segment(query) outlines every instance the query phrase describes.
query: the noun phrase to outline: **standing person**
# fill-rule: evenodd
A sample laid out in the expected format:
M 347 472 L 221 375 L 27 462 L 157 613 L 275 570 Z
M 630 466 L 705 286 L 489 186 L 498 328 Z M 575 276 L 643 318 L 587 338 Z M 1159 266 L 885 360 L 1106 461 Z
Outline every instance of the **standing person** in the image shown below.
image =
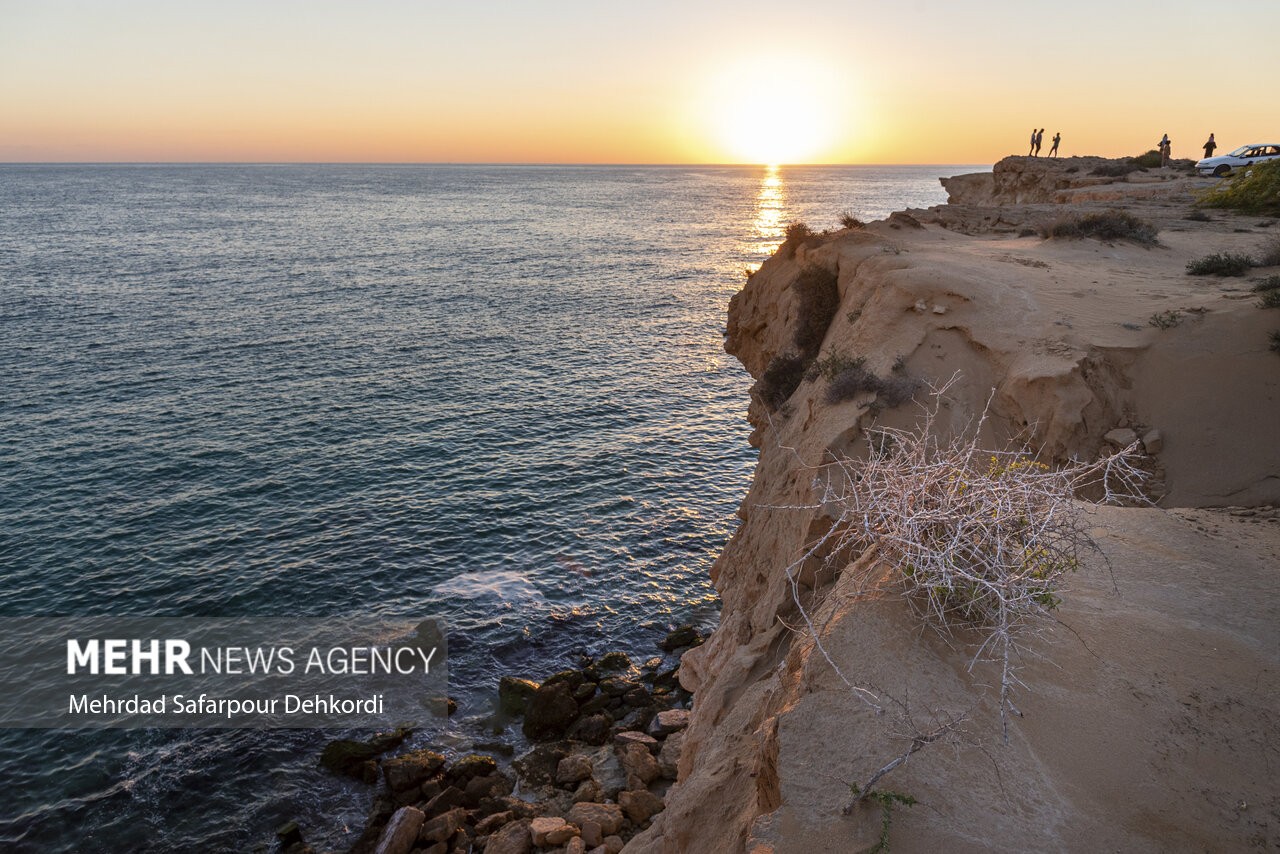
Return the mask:
M 1163 136 L 1159 144 L 1159 150 L 1161 157 L 1161 168 L 1167 168 L 1171 157 L 1171 142 L 1166 132 Z
M 1041 148 L 1044 130 L 1042 127 L 1034 136 L 1034 147 L 1036 156 L 1038 156 Z
M 1204 154 L 1205 158 L 1213 157 L 1213 152 L 1217 146 L 1213 133 L 1211 132 L 1208 139 L 1204 145 Z
M 1061 137 L 1059 132 L 1055 132 L 1055 135 L 1052 139 L 1052 146 L 1048 156 L 1055 157 L 1057 154 Z
M 1037 138 L 1037 133 L 1035 128 L 1033 128 L 1030 140 L 1030 146 L 1028 156 L 1034 156 L 1036 148 Z

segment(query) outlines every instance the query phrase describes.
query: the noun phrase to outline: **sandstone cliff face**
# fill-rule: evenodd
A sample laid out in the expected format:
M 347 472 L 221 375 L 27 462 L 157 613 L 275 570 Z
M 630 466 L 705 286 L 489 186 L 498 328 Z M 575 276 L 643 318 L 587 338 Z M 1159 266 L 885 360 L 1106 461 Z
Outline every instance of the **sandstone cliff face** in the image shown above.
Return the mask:
M 708 643 L 684 656 L 680 679 L 696 696 L 677 783 L 655 825 L 628 845 L 627 852 L 849 852 L 871 848 L 881 831 L 878 807 L 840 814 L 850 787 L 911 745 L 901 730 L 904 714 L 876 712 L 857 700 L 834 667 L 881 687 L 921 720 L 964 711 L 971 736 L 963 745 L 919 754 L 885 781 L 929 806 L 897 813 L 893 845 L 901 850 L 1190 850 L 1198 846 L 1275 844 L 1280 838 L 1280 799 L 1269 781 L 1280 754 L 1271 708 L 1280 691 L 1280 637 L 1266 603 L 1277 593 L 1280 523 L 1274 512 L 1100 510 L 1096 530 L 1115 573 L 1097 563 L 1062 608 L 1066 630 L 1045 641 L 1044 660 L 1029 662 L 1019 718 L 1004 745 L 983 665 L 972 666 L 971 638 L 923 634 L 910 608 L 891 595 L 869 597 L 854 590 L 875 562 L 872 554 L 800 559 L 832 522 L 827 509 L 814 506 L 814 478 L 831 454 L 859 455 L 869 424 L 908 425 L 919 415 L 913 404 L 890 408 L 869 394 L 829 404 L 821 377 L 806 381 L 773 413 L 754 394 L 749 413 L 760 455 L 754 481 L 739 510 L 742 524 L 711 571 L 723 601 L 721 624 Z M 923 231 L 885 221 L 768 260 L 730 304 L 726 346 L 758 380 L 774 357 L 792 350 L 798 302 L 791 286 L 804 265 L 816 264 L 836 274 L 841 301 L 821 352 L 863 357 L 871 371 L 940 384 L 958 373 L 940 416 L 939 429 L 964 432 L 988 411 L 981 436 L 992 447 L 1022 435 L 1050 462 L 1099 454 L 1109 430 L 1126 427 L 1149 440 L 1154 489 L 1171 506 L 1280 503 L 1280 455 L 1273 430 L 1280 413 L 1280 373 L 1265 343 L 1272 319 L 1228 286 L 1206 286 L 1182 273 L 1186 259 L 1248 242 L 1226 225 L 1167 228 L 1162 248 L 961 234 L 939 227 L 951 212 L 917 212 Z M 943 184 L 967 201 L 1035 200 L 1085 186 L 1055 167 L 1037 171 L 1007 162 L 992 176 L 962 176 Z M 1168 226 L 1188 210 L 1182 197 L 1141 212 Z M 1163 331 L 1146 323 L 1153 311 L 1179 311 L 1186 325 Z

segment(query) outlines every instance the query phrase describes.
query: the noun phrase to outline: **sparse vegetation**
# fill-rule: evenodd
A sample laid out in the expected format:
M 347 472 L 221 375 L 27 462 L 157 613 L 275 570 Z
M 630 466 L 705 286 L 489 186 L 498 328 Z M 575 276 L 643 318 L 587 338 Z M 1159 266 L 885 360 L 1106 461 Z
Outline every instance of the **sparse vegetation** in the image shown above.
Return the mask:
M 782 258 L 793 257 L 800 246 L 805 245 L 819 237 L 804 222 L 795 222 L 786 227 L 784 242 L 779 246 L 778 253 Z
M 1263 249 L 1259 259 L 1259 266 L 1269 267 L 1270 266 L 1280 266 L 1280 239 L 1274 239 L 1268 244 Z
M 1248 270 L 1254 266 L 1254 259 L 1249 255 L 1233 253 L 1214 253 L 1192 261 L 1186 265 L 1186 270 L 1189 275 L 1214 275 L 1223 277 L 1232 276 L 1243 276 Z
M 1204 222 L 1210 222 L 1211 219 L 1207 214 L 1200 210 L 1193 210 L 1184 218 L 1189 221 Z
M 837 279 L 835 273 L 819 265 L 811 264 L 801 270 L 791 287 L 796 297 L 798 321 L 793 336 L 793 341 L 801 356 L 811 361 L 819 352 L 822 342 L 839 306 Z
M 1271 290 L 1280 289 L 1280 275 L 1272 275 L 1255 281 L 1252 290 L 1255 292 L 1262 292 Z
M 1123 160 L 1114 161 L 1100 165 L 1090 172 L 1091 176 L 1104 177 L 1123 177 L 1144 167 L 1137 164 L 1133 158 Z M 1159 166 L 1158 152 L 1155 166 Z
M 830 382 L 847 369 L 860 367 L 866 362 L 863 357 L 852 358 L 840 352 L 830 352 L 827 356 L 816 360 L 806 369 L 805 380 L 814 381 L 820 376 Z
M 848 363 L 830 378 L 826 393 L 826 401 L 831 404 L 843 402 L 868 392 L 876 394 L 876 398 L 873 405 L 877 404 L 881 407 L 894 408 L 904 403 L 914 395 L 918 386 L 916 382 L 904 377 L 881 378 L 865 367 L 865 359 L 859 358 Z
M 1280 308 L 1280 290 L 1271 289 L 1263 292 L 1259 301 L 1259 307 L 1267 309 L 1276 308 Z
M 1261 214 L 1265 213 L 1280 214 L 1280 162 L 1258 163 L 1248 169 L 1235 169 L 1230 176 L 1215 186 L 1204 190 L 1195 203 L 1200 207 L 1232 209 L 1247 213 Z
M 858 229 L 863 228 L 865 224 L 849 211 L 843 211 L 840 217 L 840 222 L 843 228 L 848 229 Z
M 1162 156 L 1158 150 L 1152 149 L 1141 155 L 1131 158 L 1130 162 L 1139 168 L 1157 168 L 1161 166 L 1162 160 Z
M 1042 237 L 1060 239 L 1078 239 L 1088 237 L 1106 241 L 1117 240 L 1127 240 L 1146 245 L 1156 245 L 1158 231 L 1156 227 L 1126 211 L 1110 210 L 1083 216 L 1067 216 L 1059 219 L 1041 230 Z
M 846 319 L 848 323 L 853 324 L 859 320 L 862 314 L 862 309 L 853 309 L 846 314 Z
M 1270 349 L 1275 352 L 1280 353 L 1280 329 L 1276 329 L 1269 334 L 1270 342 Z
M 796 353 L 779 354 L 772 358 L 756 386 L 756 391 L 766 406 L 772 411 L 776 411 L 789 399 L 804 378 L 807 361 Z
M 868 850 L 867 854 L 889 854 L 890 835 L 892 820 L 892 810 L 897 804 L 910 808 L 919 802 L 912 796 L 889 790 L 883 790 L 861 791 L 856 783 L 851 786 L 852 794 L 856 800 L 864 800 L 878 803 L 881 809 L 881 829 L 876 845 Z
M 1163 330 L 1175 327 L 1179 325 L 1183 316 L 1180 312 L 1173 310 L 1153 314 L 1149 319 L 1149 325 Z

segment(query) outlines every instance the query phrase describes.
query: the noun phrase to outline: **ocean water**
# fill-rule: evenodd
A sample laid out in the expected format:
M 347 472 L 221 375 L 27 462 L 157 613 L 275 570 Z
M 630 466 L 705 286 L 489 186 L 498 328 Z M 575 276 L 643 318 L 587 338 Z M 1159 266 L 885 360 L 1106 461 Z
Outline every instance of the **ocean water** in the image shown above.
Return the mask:
M 484 728 L 498 677 L 561 670 L 578 653 L 622 649 L 643 661 L 666 630 L 683 622 L 713 627 L 718 603 L 706 572 L 731 532 L 755 462 L 744 417 L 750 378 L 722 349 L 726 303 L 794 221 L 833 228 L 843 210 L 865 219 L 945 201 L 936 178 L 984 167 L 598 167 L 259 165 L 0 166 L 0 615 L 207 616 L 444 615 L 450 630 L 450 688 L 461 709 L 447 731 L 420 733 L 414 744 L 463 748 Z M 270 851 L 274 826 L 293 817 L 318 847 L 339 847 L 358 833 L 372 790 L 322 773 L 315 760 L 332 731 L 0 731 L 0 851 Z

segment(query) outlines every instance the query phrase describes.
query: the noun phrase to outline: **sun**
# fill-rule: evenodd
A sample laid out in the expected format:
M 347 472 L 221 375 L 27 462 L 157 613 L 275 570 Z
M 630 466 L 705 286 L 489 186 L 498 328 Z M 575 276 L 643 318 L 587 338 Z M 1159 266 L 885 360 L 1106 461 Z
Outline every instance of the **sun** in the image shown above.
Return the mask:
M 812 162 L 834 146 L 839 117 L 845 109 L 832 82 L 833 70 L 810 58 L 772 55 L 745 59 L 721 64 L 711 76 L 704 99 L 700 117 L 714 148 L 735 162 L 773 165 Z

